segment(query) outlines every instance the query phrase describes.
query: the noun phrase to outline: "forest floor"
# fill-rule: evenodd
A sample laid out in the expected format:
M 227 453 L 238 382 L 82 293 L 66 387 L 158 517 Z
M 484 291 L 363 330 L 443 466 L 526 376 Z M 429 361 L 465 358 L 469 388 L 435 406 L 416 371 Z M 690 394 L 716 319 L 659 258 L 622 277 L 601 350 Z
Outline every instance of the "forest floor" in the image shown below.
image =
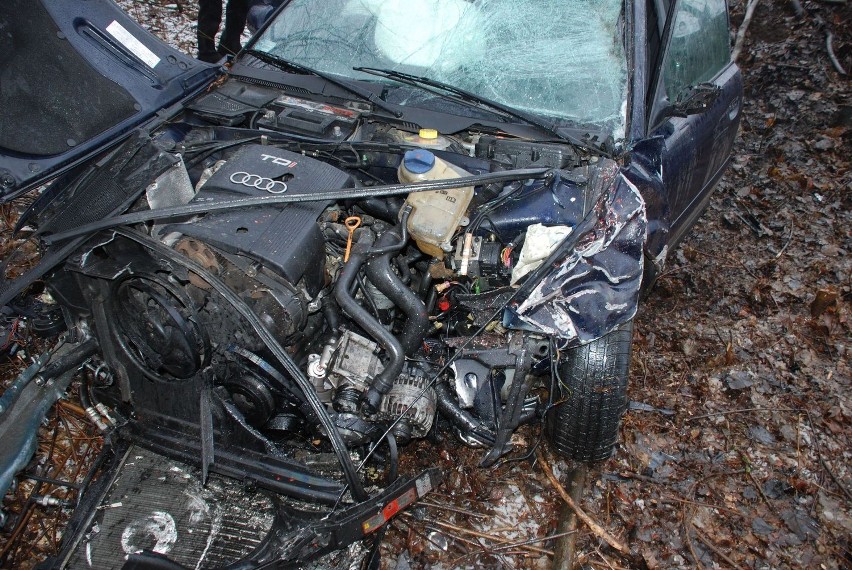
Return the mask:
M 581 507 L 634 555 L 622 556 L 582 523 L 575 534 L 577 564 L 585 568 L 852 568 L 852 353 L 852 171 L 852 100 L 849 75 L 838 74 L 830 58 L 829 43 L 839 64 L 852 74 L 852 6 L 846 0 L 760 3 L 748 28 L 739 62 L 746 80 L 743 119 L 732 162 L 702 219 L 674 254 L 636 320 L 628 410 L 614 456 L 588 471 Z M 481 454 L 448 439 L 444 446 L 421 442 L 404 450 L 403 467 L 412 471 L 425 465 L 441 467 L 448 479 L 436 494 L 395 520 L 382 546 L 384 568 L 551 567 L 562 503 L 539 462 L 511 461 L 486 471 L 476 466 Z M 29 524 L 6 525 L 0 538 L 2 567 L 28 567 L 55 547 L 67 511 L 31 504 L 24 497 L 35 492 L 31 484 L 19 486 L 18 514 L 27 507 Z M 73 477 L 98 446 L 94 432 L 80 416 L 72 397 L 57 408 L 45 428 L 65 463 L 51 472 L 53 478 Z M 164 0 L 123 0 L 119 3 L 144 26 L 188 53 L 194 53 L 194 11 L 184 3 Z M 732 0 L 732 28 L 735 33 L 744 19 L 745 2 Z M 532 447 L 539 439 L 538 428 L 525 428 L 515 443 Z M 573 467 L 544 453 L 559 479 Z M 7 363 L 0 373 L 10 379 L 16 371 Z M 15 216 L 9 209 L 3 211 L 8 226 Z

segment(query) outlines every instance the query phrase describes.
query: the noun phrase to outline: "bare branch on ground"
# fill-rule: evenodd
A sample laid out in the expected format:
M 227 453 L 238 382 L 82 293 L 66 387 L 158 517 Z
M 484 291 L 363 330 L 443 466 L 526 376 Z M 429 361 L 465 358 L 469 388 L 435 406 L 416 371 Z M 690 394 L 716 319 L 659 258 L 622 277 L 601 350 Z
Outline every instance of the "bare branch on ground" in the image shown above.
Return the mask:
M 735 62 L 737 61 L 742 50 L 747 29 L 750 24 L 758 4 L 759 0 L 749 0 L 743 22 L 738 30 L 736 37 L 735 45 L 730 58 Z
M 632 560 L 633 555 L 630 550 L 613 536 L 599 524 L 580 507 L 574 501 L 557 479 L 554 474 L 542 451 L 539 448 L 536 452 L 537 458 L 545 474 L 561 498 L 574 510 L 577 515 L 589 528 L 593 533 L 606 542 L 614 549 L 626 557 Z

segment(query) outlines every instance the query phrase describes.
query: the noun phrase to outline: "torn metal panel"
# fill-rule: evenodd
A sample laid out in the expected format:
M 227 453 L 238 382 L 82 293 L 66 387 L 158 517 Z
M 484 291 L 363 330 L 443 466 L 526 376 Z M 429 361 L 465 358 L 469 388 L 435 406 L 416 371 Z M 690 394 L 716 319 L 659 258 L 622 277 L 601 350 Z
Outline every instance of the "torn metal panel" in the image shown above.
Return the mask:
M 603 166 L 611 177 L 612 183 L 592 209 L 596 220 L 591 230 L 579 237 L 578 245 L 554 264 L 552 271 L 534 286 L 530 294 L 515 308 L 507 309 L 506 325 L 532 330 L 564 338 L 571 345 L 578 345 L 598 338 L 635 316 L 643 270 L 643 247 L 645 242 L 647 225 L 645 203 L 636 186 L 617 170 L 615 163 Z
M 661 158 L 664 148 L 664 141 L 662 137 L 653 137 L 636 142 L 631 150 L 630 160 L 624 171 L 624 175 L 639 188 L 646 205 L 647 219 L 647 238 L 645 246 L 646 262 L 653 262 L 657 271 L 662 271 L 670 245 L 672 223 L 670 197 L 664 184 Z

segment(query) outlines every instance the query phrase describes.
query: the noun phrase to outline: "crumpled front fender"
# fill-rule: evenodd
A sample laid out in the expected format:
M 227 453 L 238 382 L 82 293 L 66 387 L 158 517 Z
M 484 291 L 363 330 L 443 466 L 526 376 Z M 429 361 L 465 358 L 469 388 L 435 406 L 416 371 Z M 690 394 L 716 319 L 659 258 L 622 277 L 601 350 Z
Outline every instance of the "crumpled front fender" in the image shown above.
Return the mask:
M 601 189 L 601 194 L 582 222 L 576 225 L 563 243 L 576 242 L 575 246 L 566 251 L 559 246 L 545 262 L 549 267 L 543 275 L 530 275 L 538 283 L 526 284 L 527 292 L 518 296 L 504 314 L 504 326 L 529 330 L 562 338 L 571 346 L 577 346 L 594 340 L 633 318 L 636 312 L 643 272 L 643 249 L 647 235 L 647 220 L 645 203 L 638 189 L 612 161 L 604 165 L 598 178 Z

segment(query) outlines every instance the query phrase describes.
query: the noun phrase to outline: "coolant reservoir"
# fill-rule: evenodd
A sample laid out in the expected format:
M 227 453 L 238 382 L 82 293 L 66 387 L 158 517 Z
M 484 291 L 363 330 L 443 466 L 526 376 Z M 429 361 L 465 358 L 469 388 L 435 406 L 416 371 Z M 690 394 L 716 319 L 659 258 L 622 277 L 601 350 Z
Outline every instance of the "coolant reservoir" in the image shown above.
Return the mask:
M 406 200 L 414 209 L 408 220 L 408 230 L 422 252 L 441 260 L 445 252 L 452 251 L 451 239 L 465 215 L 474 194 L 474 188 L 471 186 L 454 189 L 410 193 Z M 468 172 L 435 156 L 432 152 L 425 149 L 417 149 L 406 152 L 398 171 L 399 180 L 403 183 L 414 183 L 433 180 L 441 180 L 471 176 Z

